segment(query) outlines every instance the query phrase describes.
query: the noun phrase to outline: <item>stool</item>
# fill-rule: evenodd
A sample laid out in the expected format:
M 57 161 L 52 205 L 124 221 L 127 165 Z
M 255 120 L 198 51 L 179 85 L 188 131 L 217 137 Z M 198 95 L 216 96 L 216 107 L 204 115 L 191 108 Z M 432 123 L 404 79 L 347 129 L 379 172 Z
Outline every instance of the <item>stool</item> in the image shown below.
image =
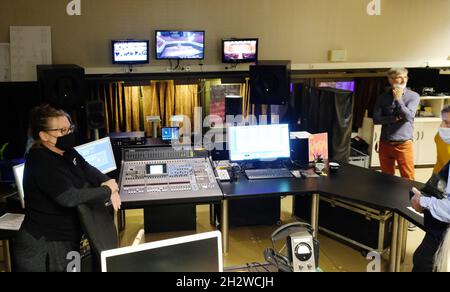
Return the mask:
M 147 122 L 152 123 L 152 138 L 157 138 L 158 136 L 158 130 L 157 132 L 158 123 L 162 122 L 160 116 L 147 116 L 146 118 Z

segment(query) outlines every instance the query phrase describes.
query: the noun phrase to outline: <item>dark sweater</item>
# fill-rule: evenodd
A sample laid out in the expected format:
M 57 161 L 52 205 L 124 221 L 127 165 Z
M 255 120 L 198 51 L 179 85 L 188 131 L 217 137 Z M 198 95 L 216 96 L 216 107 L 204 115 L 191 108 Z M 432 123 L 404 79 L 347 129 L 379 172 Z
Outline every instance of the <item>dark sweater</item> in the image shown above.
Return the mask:
M 111 179 L 87 163 L 75 150 L 67 151 L 61 156 L 44 147 L 31 149 L 26 159 L 23 182 L 25 199 L 25 219 L 22 227 L 36 238 L 45 237 L 47 241 L 76 241 L 80 239 L 82 233 L 75 206 L 90 202 L 106 202 L 112 193 L 108 187 L 100 187 L 101 183 Z

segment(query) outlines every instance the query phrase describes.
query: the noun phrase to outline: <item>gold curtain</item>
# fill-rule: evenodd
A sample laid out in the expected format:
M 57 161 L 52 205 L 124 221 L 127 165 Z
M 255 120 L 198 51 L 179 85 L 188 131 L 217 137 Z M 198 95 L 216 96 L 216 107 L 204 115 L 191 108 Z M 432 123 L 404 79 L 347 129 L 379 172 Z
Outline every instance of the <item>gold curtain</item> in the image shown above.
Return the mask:
M 198 93 L 198 85 L 177 85 L 175 88 L 175 110 L 174 115 L 183 115 L 189 117 L 191 124 L 191 129 L 194 130 L 194 112 L 195 108 L 200 106 L 200 103 Z
M 148 85 L 138 86 L 125 86 L 123 82 L 120 82 L 96 85 L 93 91 L 93 98 L 98 98 L 104 101 L 106 117 L 106 132 L 120 132 L 145 131 L 147 136 L 152 136 L 152 124 L 146 121 L 146 116 L 158 116 L 162 119 L 160 126 L 169 126 L 171 116 L 176 115 L 184 115 L 190 118 L 192 124 L 193 123 L 194 111 L 195 107 L 202 106 L 198 94 L 198 85 L 175 85 L 173 80 L 169 81 L 151 81 Z
M 251 112 L 250 93 L 250 91 L 249 78 L 245 78 L 245 83 L 241 84 L 241 93 L 240 93 L 243 98 L 242 111 L 244 118 L 248 117 L 248 116 Z

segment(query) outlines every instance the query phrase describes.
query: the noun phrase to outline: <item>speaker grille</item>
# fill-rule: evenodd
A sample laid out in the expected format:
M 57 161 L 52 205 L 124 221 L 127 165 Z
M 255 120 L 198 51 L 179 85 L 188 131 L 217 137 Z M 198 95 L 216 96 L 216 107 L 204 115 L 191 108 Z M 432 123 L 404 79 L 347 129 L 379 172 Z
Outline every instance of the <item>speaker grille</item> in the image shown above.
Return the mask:
M 275 64 L 273 65 L 255 65 L 250 67 L 251 102 L 253 104 L 283 105 L 288 102 L 290 94 L 290 87 L 289 64 Z

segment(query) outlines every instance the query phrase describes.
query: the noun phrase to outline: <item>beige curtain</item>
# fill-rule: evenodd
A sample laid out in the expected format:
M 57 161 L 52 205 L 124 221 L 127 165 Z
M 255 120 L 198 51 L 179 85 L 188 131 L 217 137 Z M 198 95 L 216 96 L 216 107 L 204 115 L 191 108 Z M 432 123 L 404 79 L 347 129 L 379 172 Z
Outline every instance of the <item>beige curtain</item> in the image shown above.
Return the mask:
M 147 116 L 158 116 L 162 119 L 159 127 L 164 126 L 169 126 L 171 116 L 176 115 L 186 115 L 193 121 L 195 107 L 201 106 L 197 85 L 179 85 L 175 86 L 174 81 L 151 81 L 148 85 L 138 86 L 125 86 L 122 82 L 103 84 L 99 84 L 92 89 L 93 94 L 92 98 L 104 100 L 106 116 L 106 128 L 107 132 L 118 132 L 145 131 L 147 136 L 152 136 L 152 124 L 146 121 Z
M 245 78 L 245 83 L 241 84 L 241 96 L 243 97 L 242 112 L 245 119 L 252 111 L 250 101 L 250 91 L 249 78 Z
M 189 117 L 191 124 L 191 129 L 194 130 L 194 113 L 195 107 L 200 107 L 200 99 L 198 95 L 198 85 L 177 85 L 175 88 L 175 108 L 174 115 L 183 115 Z

